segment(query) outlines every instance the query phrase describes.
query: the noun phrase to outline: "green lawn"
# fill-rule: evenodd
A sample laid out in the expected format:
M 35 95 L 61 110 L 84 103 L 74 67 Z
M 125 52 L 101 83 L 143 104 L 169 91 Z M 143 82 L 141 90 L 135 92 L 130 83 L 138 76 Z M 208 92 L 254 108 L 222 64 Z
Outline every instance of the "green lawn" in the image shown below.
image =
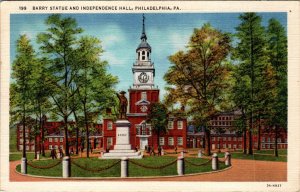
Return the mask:
M 22 156 L 22 152 L 17 152 L 19 153 L 13 153 L 9 154 L 9 161 L 12 161 L 21 160 Z M 34 153 L 32 152 L 28 153 L 27 151 L 26 156 L 28 160 L 33 160 L 34 158 Z M 41 159 L 48 158 L 50 158 L 50 152 L 46 152 L 45 156 L 44 158 L 41 154 L 40 157 Z
M 156 176 L 177 175 L 177 166 L 176 157 L 162 156 L 164 157 L 146 157 L 142 159 L 135 159 L 129 161 L 129 177 Z M 95 158 L 80 158 L 76 159 L 72 159 L 75 163 L 80 165 L 81 167 L 76 166 L 73 162 L 71 165 L 71 173 L 72 177 L 120 177 L 120 170 L 121 166 L 119 160 L 106 160 Z M 49 169 L 42 169 L 34 168 L 28 165 L 28 174 L 36 175 L 47 176 L 61 177 L 62 173 L 62 164 L 61 164 Z M 211 162 L 206 164 L 201 166 L 197 166 L 185 163 L 185 174 L 213 171 L 211 169 Z M 59 160 L 52 160 L 47 160 L 36 161 L 30 162 L 36 166 L 42 166 L 53 165 Z M 195 164 L 200 164 L 208 161 L 206 159 L 192 158 L 185 158 L 189 161 Z M 96 172 L 88 170 L 99 170 L 103 168 L 106 168 L 116 163 L 118 164 L 108 169 L 99 172 L 95 171 Z M 226 167 L 224 163 L 220 163 L 220 169 L 224 169 Z M 161 166 L 166 165 L 171 163 L 174 162 L 174 163 L 166 167 L 160 169 Z M 20 165 L 18 165 L 16 170 L 20 172 Z M 156 169 L 148 168 L 150 167 L 156 167 Z M 140 165 L 133 164 L 135 163 Z M 141 165 L 145 167 L 141 167 Z
M 257 151 L 259 150 L 254 150 L 254 153 L 263 154 L 268 154 L 273 155 L 274 154 L 274 150 L 261 150 Z M 279 149 L 278 152 L 279 155 L 287 155 L 287 150 L 285 149 Z
M 259 154 L 255 153 L 254 155 L 250 155 L 246 154 L 246 155 L 242 153 L 232 153 L 232 158 L 241 159 L 248 159 L 255 160 L 272 161 L 278 161 L 287 162 L 287 156 L 283 156 L 275 157 L 273 155 Z

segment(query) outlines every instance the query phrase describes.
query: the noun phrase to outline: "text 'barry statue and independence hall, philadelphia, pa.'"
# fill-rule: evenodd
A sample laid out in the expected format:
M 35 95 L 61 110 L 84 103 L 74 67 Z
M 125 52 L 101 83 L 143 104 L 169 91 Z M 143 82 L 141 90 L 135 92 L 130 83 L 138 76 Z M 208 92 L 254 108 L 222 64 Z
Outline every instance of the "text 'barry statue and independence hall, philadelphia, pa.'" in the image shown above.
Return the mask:
M 155 13 L 139 14 L 135 13 L 103 14 L 10 14 L 11 71 L 10 88 L 10 168 L 14 170 L 10 175 L 10 181 L 44 181 L 65 178 L 90 178 L 115 180 L 139 178 L 143 180 L 176 181 L 287 181 L 287 150 L 288 146 L 287 123 L 287 14 L 282 12 L 245 13 Z M 86 9 L 113 9 L 113 7 L 90 6 Z

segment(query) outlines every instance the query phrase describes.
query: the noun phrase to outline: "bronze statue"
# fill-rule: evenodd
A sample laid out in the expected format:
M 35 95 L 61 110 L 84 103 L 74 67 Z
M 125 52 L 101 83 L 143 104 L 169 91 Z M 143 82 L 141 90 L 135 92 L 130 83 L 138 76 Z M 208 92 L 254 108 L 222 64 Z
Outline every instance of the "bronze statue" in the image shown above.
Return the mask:
M 119 101 L 120 104 L 119 109 L 119 118 L 122 119 L 126 119 L 126 115 L 128 102 L 126 97 L 125 96 L 126 91 L 125 93 L 125 91 L 121 91 L 118 95 L 118 92 L 117 94 Z

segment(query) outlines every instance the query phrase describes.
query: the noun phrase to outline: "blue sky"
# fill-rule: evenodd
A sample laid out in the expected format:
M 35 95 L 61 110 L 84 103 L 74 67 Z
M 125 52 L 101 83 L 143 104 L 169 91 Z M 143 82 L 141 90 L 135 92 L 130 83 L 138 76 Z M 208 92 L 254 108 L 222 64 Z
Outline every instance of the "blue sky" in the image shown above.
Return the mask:
M 146 20 L 146 33 L 148 38 L 148 42 L 152 48 L 152 59 L 156 70 L 155 83 L 161 90 L 160 96 L 162 97 L 165 92 L 164 90 L 165 84 L 163 77 L 170 65 L 167 57 L 180 50 L 184 50 L 192 33 L 194 28 L 199 28 L 205 23 L 209 22 L 213 27 L 226 32 L 235 33 L 235 27 L 239 25 L 240 21 L 238 18 L 241 13 L 190 13 L 154 14 L 145 14 Z M 116 90 L 123 90 L 127 91 L 133 82 L 133 78 L 131 68 L 135 60 L 135 51 L 140 41 L 140 37 L 142 28 L 142 14 L 64 14 L 64 16 L 70 16 L 76 19 L 79 26 L 84 29 L 84 35 L 91 35 L 97 37 L 102 41 L 102 45 L 105 51 L 101 57 L 102 60 L 107 60 L 109 64 L 108 72 L 118 76 L 120 83 L 117 85 Z M 46 30 L 46 26 L 43 21 L 50 15 L 46 14 L 13 14 L 11 17 L 11 37 L 10 41 L 11 45 L 10 55 L 11 63 L 15 57 L 15 43 L 20 34 L 27 34 L 37 51 L 39 46 L 36 43 L 36 35 Z M 287 28 L 287 13 L 259 13 L 262 17 L 262 25 L 267 26 L 269 18 L 276 18 Z

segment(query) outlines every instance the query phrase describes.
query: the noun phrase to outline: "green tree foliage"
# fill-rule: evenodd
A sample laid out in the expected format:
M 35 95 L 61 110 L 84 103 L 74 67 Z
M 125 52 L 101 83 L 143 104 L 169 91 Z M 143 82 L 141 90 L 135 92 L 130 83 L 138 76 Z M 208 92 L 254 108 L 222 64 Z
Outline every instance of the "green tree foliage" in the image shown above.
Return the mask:
M 213 115 L 218 111 L 218 107 L 222 104 L 228 86 L 229 70 L 228 66 L 225 61 L 230 49 L 230 39 L 229 35 L 213 28 L 210 24 L 205 24 L 202 28 L 194 30 L 189 42 L 187 52 L 180 51 L 168 58 L 172 64 L 164 78 L 168 84 L 167 90 L 168 92 L 168 96 L 167 101 L 178 102 L 176 101 L 183 102 L 183 105 L 187 105 L 187 112 L 191 117 L 196 126 L 205 126 L 205 150 L 206 154 L 210 155 L 210 130 L 208 126 L 208 123 L 212 115 Z
M 26 124 L 26 119 L 31 116 L 32 110 L 32 94 L 33 88 L 32 90 L 33 80 L 33 69 L 37 60 L 35 52 L 30 42 L 30 41 L 26 35 L 21 35 L 17 41 L 17 54 L 12 66 L 13 71 L 12 74 L 12 81 L 10 89 L 10 107 L 11 123 L 15 120 L 22 123 L 23 129 L 23 157 L 26 158 L 26 152 L 25 141 L 26 143 L 25 134 L 25 127 L 29 127 Z
M 46 32 L 40 33 L 38 36 L 38 42 L 41 46 L 40 45 L 40 49 L 47 59 L 48 61 L 47 69 L 49 73 L 49 80 L 52 86 L 48 87 L 52 89 L 51 96 L 52 101 L 55 103 L 55 107 L 58 115 L 62 117 L 64 122 L 65 148 L 66 155 L 69 156 L 68 126 L 69 118 L 72 112 L 72 99 L 77 91 L 74 82 L 74 78 L 76 77 L 77 69 L 75 53 L 75 48 L 77 44 L 77 35 L 81 33 L 82 29 L 78 27 L 75 19 L 68 17 L 64 18 L 59 15 L 55 14 L 48 17 L 45 22 L 48 27 Z
M 168 118 L 168 113 L 167 109 L 165 105 L 159 102 L 155 103 L 151 103 L 147 117 L 147 122 L 151 124 L 151 128 L 153 132 L 157 135 L 157 143 L 159 146 L 159 138 L 161 134 L 161 133 L 165 133 L 167 132 Z
M 279 135 L 279 128 L 287 129 L 287 40 L 286 33 L 284 27 L 280 23 L 280 22 L 275 19 L 270 19 L 269 24 L 267 30 L 268 43 L 269 55 L 269 61 L 275 70 L 275 93 L 275 97 L 272 104 L 272 108 L 270 120 L 270 124 L 275 127 L 275 147 L 274 154 L 277 158 L 278 156 L 277 139 Z
M 240 15 L 241 24 L 236 28 L 236 35 L 238 39 L 238 43 L 235 49 L 234 57 L 239 63 L 238 69 L 239 73 L 238 72 L 237 76 L 242 76 L 236 78 L 238 84 L 245 83 L 245 81 L 239 81 L 239 79 L 246 80 L 250 80 L 250 86 L 245 88 L 245 90 L 240 92 L 243 92 L 242 96 L 245 100 L 236 99 L 236 101 L 238 106 L 244 106 L 247 108 L 243 110 L 246 112 L 249 125 L 248 129 L 249 137 L 249 144 L 248 153 L 253 155 L 252 142 L 252 133 L 254 129 L 254 117 L 255 111 L 259 111 L 261 107 L 259 105 L 261 99 L 263 99 L 262 94 L 264 90 L 265 92 L 267 81 L 266 83 L 264 73 L 268 73 L 266 71 L 270 70 L 270 66 L 267 65 L 267 50 L 265 34 L 265 30 L 261 24 L 261 17 L 254 13 L 245 13 Z M 235 90 L 235 94 L 239 94 L 241 93 Z M 241 88 L 243 85 L 235 85 Z
M 103 50 L 98 39 L 93 37 L 82 37 L 79 41 L 79 46 L 76 50 L 77 64 L 77 68 L 78 68 L 74 82 L 75 82 L 77 89 L 77 96 L 81 104 L 81 108 L 83 112 L 86 134 L 87 149 L 90 149 L 89 142 L 89 129 L 93 122 L 93 118 L 97 118 L 100 113 L 107 107 L 109 107 L 107 104 L 111 101 L 113 96 L 115 92 L 113 87 L 117 82 L 117 78 L 107 73 L 106 69 L 107 67 L 107 62 L 99 60 L 99 56 L 103 53 Z M 87 157 L 89 157 L 89 150 L 87 150 Z

